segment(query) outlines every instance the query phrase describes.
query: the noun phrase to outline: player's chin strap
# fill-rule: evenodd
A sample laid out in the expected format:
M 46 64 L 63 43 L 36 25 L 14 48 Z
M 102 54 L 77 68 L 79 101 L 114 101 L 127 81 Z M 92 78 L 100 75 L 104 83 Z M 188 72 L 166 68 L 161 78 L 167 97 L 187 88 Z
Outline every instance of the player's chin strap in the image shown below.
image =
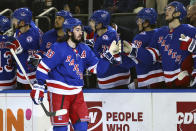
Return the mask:
M 67 114 L 67 109 L 61 109 L 54 112 L 50 112 L 47 110 L 42 102 L 40 102 L 40 104 L 44 111 L 46 115 L 50 117 L 53 116 L 58 116 Z M 22 72 L 27 80 L 29 84 L 32 89 L 34 88 L 32 84 L 31 83 L 31 82 L 28 77 L 21 63 L 15 53 L 13 49 L 10 49 L 11 52 L 14 57 Z

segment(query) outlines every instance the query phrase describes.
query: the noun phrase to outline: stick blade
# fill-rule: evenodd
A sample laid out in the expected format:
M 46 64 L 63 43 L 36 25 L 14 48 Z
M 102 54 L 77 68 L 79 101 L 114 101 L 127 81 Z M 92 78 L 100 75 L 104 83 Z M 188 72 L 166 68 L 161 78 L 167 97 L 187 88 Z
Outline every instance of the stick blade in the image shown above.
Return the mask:
M 62 110 L 57 110 L 55 116 L 59 116 L 67 114 L 67 109 L 60 109 Z

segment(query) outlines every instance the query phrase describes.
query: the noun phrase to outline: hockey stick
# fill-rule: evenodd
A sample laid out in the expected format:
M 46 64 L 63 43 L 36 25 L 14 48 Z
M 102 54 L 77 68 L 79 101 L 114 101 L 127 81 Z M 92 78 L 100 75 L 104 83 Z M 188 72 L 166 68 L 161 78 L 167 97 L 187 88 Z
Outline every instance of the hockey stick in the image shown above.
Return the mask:
M 44 111 L 46 115 L 50 117 L 53 116 L 58 116 L 67 114 L 67 109 L 61 109 L 54 112 L 50 112 L 47 110 L 42 102 L 40 102 L 40 104 Z M 29 84 L 32 89 L 34 88 L 32 84 L 31 83 L 31 82 L 28 77 L 21 63 L 15 53 L 13 49 L 11 48 L 10 50 L 15 59 L 21 70 L 27 80 Z

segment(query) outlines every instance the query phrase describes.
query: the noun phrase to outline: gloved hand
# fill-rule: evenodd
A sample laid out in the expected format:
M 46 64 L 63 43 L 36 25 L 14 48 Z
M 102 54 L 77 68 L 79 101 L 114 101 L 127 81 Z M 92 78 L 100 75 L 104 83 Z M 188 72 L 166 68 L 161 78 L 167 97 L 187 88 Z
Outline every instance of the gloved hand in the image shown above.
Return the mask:
M 9 36 L 11 37 L 8 37 L 8 41 L 6 42 L 5 43 L 5 48 L 12 49 L 13 49 L 16 54 L 20 54 L 23 50 L 21 46 L 19 41 L 15 38 L 13 36 Z
M 114 56 L 115 55 L 119 54 L 121 51 L 121 43 L 120 39 L 116 45 L 116 41 L 114 40 L 111 44 L 109 50 L 110 54 Z
M 193 70 L 193 64 L 194 66 L 193 62 L 194 64 L 193 59 L 191 54 L 189 55 L 185 58 L 181 64 L 181 71 L 178 75 L 176 81 L 175 79 L 175 83 L 177 86 L 184 87 L 182 86 L 186 87 L 190 86 L 191 74 Z
M 195 49 L 196 42 L 195 39 L 188 37 L 190 36 L 186 36 L 183 34 L 181 34 L 181 38 L 178 39 L 181 41 L 180 48 L 182 50 L 188 50 L 189 52 L 193 52 Z
M 94 39 L 86 39 L 85 42 L 89 47 L 94 47 Z
M 33 87 L 34 87 L 30 93 L 30 95 L 34 103 L 34 104 L 38 105 L 43 101 L 44 95 L 45 86 L 44 85 L 34 84 Z
M 38 65 L 42 58 L 39 54 L 32 54 L 34 55 L 29 55 L 28 59 L 27 60 L 27 64 L 30 69 L 35 69 Z
M 175 83 L 177 86 L 184 87 L 182 86 L 187 87 L 190 85 L 190 79 L 191 81 L 190 76 L 188 73 L 188 71 L 181 71 L 178 75 L 176 81 L 175 79 Z
M 110 63 L 115 64 L 121 64 L 122 63 L 122 59 L 120 55 L 118 54 L 121 53 L 121 44 L 120 39 L 116 45 L 116 41 L 113 41 L 111 45 L 110 46 L 109 50 L 105 50 L 107 51 L 103 53 L 103 56 L 107 59 L 108 59 Z
M 124 40 L 123 41 L 123 50 L 126 54 L 130 54 L 132 51 L 132 44 Z
M 136 47 L 137 46 L 124 40 L 123 43 L 123 52 L 125 52 L 125 53 L 128 57 L 133 58 L 137 57 L 137 54 L 138 48 Z

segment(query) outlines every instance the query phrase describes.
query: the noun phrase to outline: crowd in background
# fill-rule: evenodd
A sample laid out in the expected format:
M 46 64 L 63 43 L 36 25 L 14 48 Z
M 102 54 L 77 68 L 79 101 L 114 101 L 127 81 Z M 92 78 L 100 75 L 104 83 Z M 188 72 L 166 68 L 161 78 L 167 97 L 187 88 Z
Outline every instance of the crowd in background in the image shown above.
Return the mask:
M 55 7 L 59 10 L 66 9 L 64 10 L 69 10 L 71 13 L 76 14 L 87 14 L 88 12 L 88 0 L 30 0 L 32 1 L 26 0 L 1 0 L 0 5 L 0 9 L 2 10 L 6 8 L 9 8 L 13 10 L 20 7 L 27 7 L 33 11 L 34 15 L 38 15 L 41 12 L 50 7 Z M 157 9 L 158 14 L 163 14 L 165 9 L 166 5 L 175 0 L 97 0 L 99 1 L 95 0 L 93 2 L 93 10 L 104 9 L 108 10 L 111 13 L 135 12 L 133 10 L 139 7 L 153 8 Z M 186 8 L 188 6 L 191 4 L 194 4 L 195 0 L 176 0 L 184 4 Z

